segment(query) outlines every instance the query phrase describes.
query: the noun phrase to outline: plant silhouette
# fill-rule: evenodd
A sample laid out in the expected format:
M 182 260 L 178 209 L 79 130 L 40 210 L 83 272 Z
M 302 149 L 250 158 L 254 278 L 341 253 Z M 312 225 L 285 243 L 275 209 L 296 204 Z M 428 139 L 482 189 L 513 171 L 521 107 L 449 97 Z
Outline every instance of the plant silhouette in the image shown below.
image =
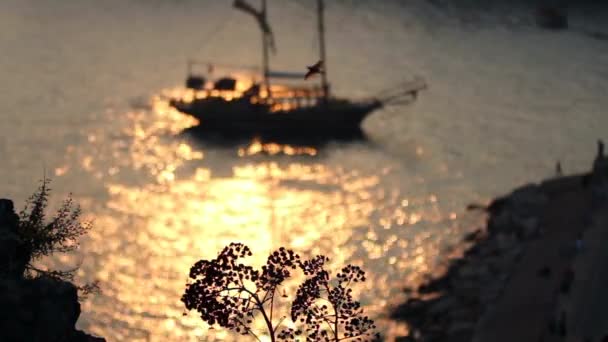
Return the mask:
M 79 246 L 79 238 L 87 233 L 92 227 L 92 223 L 81 221 L 81 209 L 69 196 L 61 205 L 53 217 L 48 221 L 46 211 L 51 190 L 49 186 L 50 180 L 44 177 L 35 193 L 26 201 L 25 207 L 19 213 L 17 233 L 21 242 L 18 252 L 17 264 L 15 268 L 27 278 L 46 277 L 72 282 L 79 266 L 66 270 L 48 270 L 40 269 L 34 266 L 34 262 L 44 257 L 57 253 L 67 253 L 75 251 Z M 100 292 L 99 283 L 96 281 L 77 286 L 80 298 L 85 298 L 88 294 Z
M 196 310 L 200 315 L 202 320 L 211 325 L 218 325 L 244 335 L 251 335 L 260 342 L 260 337 L 252 328 L 254 320 L 262 318 L 266 332 L 272 341 L 370 341 L 379 337 L 373 321 L 363 313 L 360 303 L 353 298 L 350 286 L 354 283 L 365 281 L 365 272 L 358 267 L 350 265 L 343 268 L 333 280 L 323 266 L 330 260 L 324 256 L 317 256 L 310 260 L 302 261 L 298 254 L 282 247 L 269 255 L 265 265 L 259 270 L 239 262 L 239 259 L 252 255 L 251 249 L 239 243 L 232 243 L 223 249 L 214 260 L 200 260 L 192 266 L 189 276 L 192 281 L 187 284 L 182 300 L 188 310 Z M 285 280 L 298 270 L 302 272 L 306 279 L 298 286 L 290 311 L 292 324 L 288 327 L 284 324 L 287 317 L 275 317 L 275 300 L 276 296 L 289 297 L 286 293 L 279 293 L 279 287 L 283 287 Z

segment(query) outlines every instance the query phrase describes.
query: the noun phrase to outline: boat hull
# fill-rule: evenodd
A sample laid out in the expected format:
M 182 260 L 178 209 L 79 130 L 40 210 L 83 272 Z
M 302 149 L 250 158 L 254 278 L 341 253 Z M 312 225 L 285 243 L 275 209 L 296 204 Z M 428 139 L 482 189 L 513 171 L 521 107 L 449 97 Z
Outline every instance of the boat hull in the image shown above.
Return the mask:
M 327 103 L 308 107 L 294 109 L 287 111 L 270 112 L 267 106 L 247 103 L 240 101 L 232 101 L 218 100 L 216 101 L 204 101 L 188 103 L 171 102 L 175 108 L 198 119 L 200 123 L 196 130 L 214 132 L 226 135 L 294 136 L 302 137 L 307 136 L 343 136 L 360 132 L 360 124 L 369 114 L 382 106 L 379 102 L 354 103 L 340 100 L 332 100 Z

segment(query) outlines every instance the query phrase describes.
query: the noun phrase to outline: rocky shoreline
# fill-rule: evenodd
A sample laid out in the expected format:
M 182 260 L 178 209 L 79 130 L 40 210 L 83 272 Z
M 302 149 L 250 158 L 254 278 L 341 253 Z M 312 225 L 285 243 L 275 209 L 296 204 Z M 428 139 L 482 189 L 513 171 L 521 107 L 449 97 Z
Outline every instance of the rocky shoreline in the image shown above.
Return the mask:
M 393 319 L 406 322 L 410 328 L 410 334 L 396 341 L 509 341 L 536 342 L 551 335 L 560 334 L 554 327 L 560 323 L 555 314 L 559 292 L 570 279 L 567 269 L 582 243 L 583 232 L 591 223 L 593 217 L 597 212 L 606 210 L 608 182 L 608 161 L 603 152 L 603 143 L 599 141 L 598 151 L 591 173 L 566 177 L 560 176 L 535 184 L 527 184 L 502 197 L 496 199 L 487 207 L 471 205 L 470 209 L 485 209 L 488 214 L 486 227 L 466 236 L 464 241 L 469 245 L 460 258 L 452 260 L 444 274 L 420 286 L 407 302 L 395 308 L 391 315 Z
M 26 254 L 18 234 L 19 224 L 19 218 L 14 210 L 12 201 L 5 199 L 0 199 L 0 341 L 6 342 L 29 341 L 78 342 L 104 342 L 105 339 L 89 335 L 75 328 L 76 323 L 81 313 L 77 287 L 72 283 L 48 277 L 24 278 L 26 263 L 29 258 Z

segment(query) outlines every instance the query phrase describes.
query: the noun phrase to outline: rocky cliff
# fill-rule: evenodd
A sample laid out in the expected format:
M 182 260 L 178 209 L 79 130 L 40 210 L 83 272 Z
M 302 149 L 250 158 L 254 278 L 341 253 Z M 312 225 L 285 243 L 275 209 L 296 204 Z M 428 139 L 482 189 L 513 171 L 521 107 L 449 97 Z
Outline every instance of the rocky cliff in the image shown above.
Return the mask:
M 25 268 L 30 258 L 26 248 L 19 235 L 19 218 L 15 212 L 12 201 L 5 199 L 0 199 L 0 341 L 6 342 L 21 341 L 78 342 L 101 342 L 105 339 L 92 336 L 76 329 L 75 325 L 80 314 L 80 305 L 76 286 L 69 282 L 49 278 L 41 277 L 30 279 L 24 277 Z

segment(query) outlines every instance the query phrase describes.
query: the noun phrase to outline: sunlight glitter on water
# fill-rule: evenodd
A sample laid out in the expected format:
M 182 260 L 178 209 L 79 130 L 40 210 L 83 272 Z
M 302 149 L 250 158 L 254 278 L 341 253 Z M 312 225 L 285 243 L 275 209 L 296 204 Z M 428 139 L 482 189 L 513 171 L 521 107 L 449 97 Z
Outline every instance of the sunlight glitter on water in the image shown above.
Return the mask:
M 162 95 L 152 98 L 147 106 L 115 117 L 125 129 L 117 137 L 102 131 L 89 132 L 89 146 L 69 146 L 65 166 L 56 171 L 57 178 L 73 172 L 71 165 L 81 165 L 83 171 L 102 181 L 106 202 L 101 204 L 83 199 L 83 210 L 94 220 L 96 229 L 84 240 L 80 277 L 85 280 L 100 279 L 103 293 L 86 301 L 79 325 L 110 340 L 151 341 L 182 340 L 231 341 L 239 338 L 219 328 L 209 328 L 193 313 L 185 313 L 180 298 L 187 280 L 188 269 L 199 259 L 215 257 L 222 248 L 232 242 L 241 242 L 251 247 L 254 254 L 248 262 L 260 266 L 270 252 L 282 246 L 293 249 L 305 257 L 321 254 L 331 257 L 330 268 L 334 271 L 349 263 L 360 265 L 367 272 L 369 281 L 354 289 L 367 311 L 376 317 L 382 329 L 389 336 L 406 331 L 405 327 L 383 319 L 389 307 L 403 298 L 400 289 L 403 285 L 419 282 L 427 273 L 432 273 L 437 257 L 441 252 L 440 239 L 422 228 L 431 223 L 445 223 L 442 237 L 457 233 L 459 223 L 437 206 L 441 200 L 436 195 L 412 196 L 384 184 L 384 178 L 391 175 L 390 167 L 371 173 L 326 163 L 323 157 L 285 153 L 269 156 L 239 152 L 252 146 L 224 150 L 218 155 L 217 150 L 208 150 L 178 133 L 197 122 L 172 109 Z M 293 293 L 297 278 L 285 285 L 288 292 Z M 286 301 L 279 310 L 287 310 Z M 279 150 L 287 148 L 277 144 Z

